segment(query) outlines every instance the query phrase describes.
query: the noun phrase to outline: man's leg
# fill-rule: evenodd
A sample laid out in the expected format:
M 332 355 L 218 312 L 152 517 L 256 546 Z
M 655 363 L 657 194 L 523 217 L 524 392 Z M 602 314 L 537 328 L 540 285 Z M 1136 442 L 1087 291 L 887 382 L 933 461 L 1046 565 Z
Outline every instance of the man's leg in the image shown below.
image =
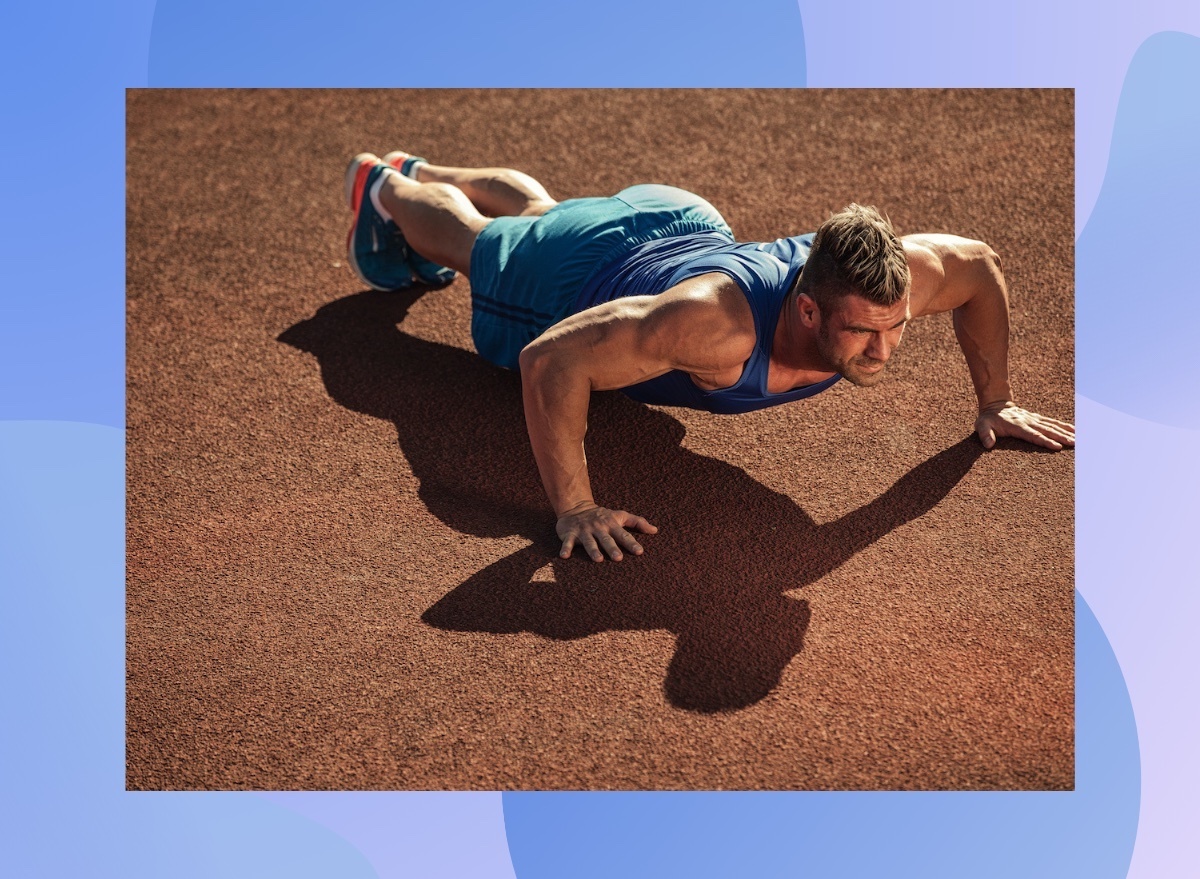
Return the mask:
M 469 275 L 471 252 L 477 235 L 491 221 L 477 210 L 460 188 L 445 184 L 420 184 L 397 173 L 389 173 L 385 178 L 378 193 L 379 201 L 398 227 L 411 249 L 431 261 Z
M 345 196 L 355 218 L 347 243 L 351 266 L 360 279 L 378 291 L 404 289 L 417 282 L 440 287 L 454 278 L 454 269 L 468 274 L 471 254 L 477 235 L 492 220 L 481 215 L 459 189 L 445 184 L 422 185 L 405 177 L 371 153 L 360 153 L 350 162 L 345 175 Z
M 557 203 L 548 193 L 542 184 L 528 174 L 508 168 L 467 168 L 433 165 L 401 151 L 386 154 L 384 160 L 394 167 L 401 168 L 407 158 L 410 162 L 415 180 L 423 184 L 436 183 L 449 184 L 460 189 L 481 213 L 491 217 L 506 216 L 535 216 L 543 214 Z
M 477 235 L 496 216 L 540 216 L 556 204 L 541 184 L 525 173 L 503 168 L 462 168 L 435 166 L 397 150 L 383 159 L 366 152 L 353 158 L 346 172 L 346 199 L 357 218 L 349 240 L 350 263 L 360 278 L 377 290 L 401 289 L 418 281 L 438 286 L 452 279 L 451 269 L 469 276 L 471 255 Z M 403 238 L 398 242 L 387 235 L 385 221 L 392 220 Z

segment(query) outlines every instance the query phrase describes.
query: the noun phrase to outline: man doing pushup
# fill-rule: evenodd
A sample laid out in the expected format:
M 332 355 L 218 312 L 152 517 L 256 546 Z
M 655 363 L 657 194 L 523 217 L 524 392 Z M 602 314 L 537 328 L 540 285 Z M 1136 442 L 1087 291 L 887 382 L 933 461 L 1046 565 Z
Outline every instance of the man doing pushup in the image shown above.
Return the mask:
M 1008 374 L 1009 308 L 999 256 L 983 242 L 945 234 L 895 235 L 889 222 L 874 209 L 853 204 L 832 216 L 813 233 L 764 243 L 738 243 L 716 208 L 691 192 L 664 185 L 635 185 L 610 198 L 583 198 L 556 202 L 534 178 L 512 169 L 444 167 L 399 151 L 384 155 L 358 154 L 345 172 L 346 198 L 355 216 L 348 243 L 350 263 L 361 280 L 378 291 L 448 284 L 459 271 L 471 280 L 473 342 L 481 356 L 502 367 L 520 370 L 527 428 L 542 482 L 556 514 L 564 559 L 579 544 L 594 562 L 644 551 L 632 532 L 656 532 L 643 517 L 599 505 L 592 495 L 584 447 L 590 392 L 617 388 L 636 400 L 732 415 L 819 394 L 842 378 L 858 386 L 874 386 L 912 318 L 949 311 L 980 403 L 975 429 L 986 449 L 1004 435 L 1056 450 L 1075 445 L 1073 425 L 1025 410 L 1014 402 Z

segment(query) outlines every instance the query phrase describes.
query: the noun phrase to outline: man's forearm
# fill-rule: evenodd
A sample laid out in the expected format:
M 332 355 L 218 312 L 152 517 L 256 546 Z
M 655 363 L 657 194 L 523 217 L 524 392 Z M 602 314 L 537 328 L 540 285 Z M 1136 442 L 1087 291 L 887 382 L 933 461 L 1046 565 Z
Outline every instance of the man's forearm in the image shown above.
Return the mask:
M 975 292 L 964 304 L 953 310 L 953 322 L 956 335 L 968 365 L 980 410 L 996 404 L 1002 404 L 1013 399 L 1008 368 L 1009 324 L 1009 307 L 1007 290 L 998 256 L 992 254 L 980 258 L 976 268 Z
M 525 417 L 533 452 L 546 493 L 557 516 L 594 506 L 584 448 L 588 408 L 591 390 L 590 382 L 576 371 L 564 369 L 557 361 L 553 351 L 526 350 L 521 357 L 521 368 Z

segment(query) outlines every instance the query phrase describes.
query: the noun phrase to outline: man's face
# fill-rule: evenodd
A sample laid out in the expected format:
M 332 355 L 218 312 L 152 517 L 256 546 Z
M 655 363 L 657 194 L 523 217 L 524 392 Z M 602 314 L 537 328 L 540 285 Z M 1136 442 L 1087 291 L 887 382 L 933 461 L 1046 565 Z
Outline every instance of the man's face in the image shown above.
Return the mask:
M 877 384 L 882 378 L 885 364 L 900 341 L 909 315 L 909 296 L 890 306 L 878 305 L 862 297 L 852 294 L 835 301 L 821 317 L 817 338 L 818 353 L 847 380 L 856 385 L 865 387 Z

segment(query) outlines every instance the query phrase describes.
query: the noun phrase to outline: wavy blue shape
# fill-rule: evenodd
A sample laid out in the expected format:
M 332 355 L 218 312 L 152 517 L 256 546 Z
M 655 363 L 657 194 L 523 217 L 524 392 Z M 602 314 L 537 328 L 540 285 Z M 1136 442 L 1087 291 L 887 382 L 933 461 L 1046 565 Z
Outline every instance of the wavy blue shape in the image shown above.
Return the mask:
M 1154 878 L 1177 875 L 1180 865 L 1200 863 L 1200 841 L 1194 832 L 1195 793 L 1200 784 L 1200 762 L 1196 755 L 1196 730 L 1200 725 L 1200 706 L 1196 698 L 1195 669 L 1200 667 L 1200 644 L 1195 635 L 1195 622 L 1200 616 L 1200 592 L 1189 586 L 1195 579 L 1196 499 L 1200 494 L 1200 432 L 1166 426 L 1125 414 L 1080 395 L 1075 409 L 1084 438 L 1077 462 L 1076 529 L 1079 548 L 1076 572 L 1078 586 L 1103 626 L 1120 664 L 1137 718 L 1142 759 L 1142 808 L 1130 876 Z
M 214 0 L 206 3 L 160 0 L 156 10 L 151 41 L 149 80 L 153 86 L 413 87 L 636 86 L 683 87 L 732 86 L 781 87 L 805 85 L 805 50 L 801 20 L 795 0 L 744 0 L 735 5 L 725 0 L 610 0 L 602 4 L 574 4 L 551 0 L 513 0 L 503 3 L 480 3 L 475 0 L 444 0 L 435 6 L 384 4 L 361 9 L 323 0 L 271 0 L 250 4 L 237 0 Z
M 1166 425 L 1200 428 L 1200 392 L 1194 380 L 1191 329 L 1198 285 L 1196 204 L 1200 202 L 1200 101 L 1195 93 L 1200 82 L 1200 38 L 1183 33 L 1162 33 L 1145 40 L 1131 62 L 1118 108 L 1107 174 L 1095 208 L 1077 244 L 1077 288 L 1078 378 L 1080 392 L 1112 408 Z
M 424 879 L 515 879 L 504 834 L 501 795 L 497 792 L 289 792 L 260 793 L 264 797 L 328 827 L 357 848 L 385 876 L 418 876 Z
M 1150 35 L 1163 31 L 1200 32 L 1200 5 L 1191 0 L 1143 0 L 1137 3 L 1109 4 L 1093 13 L 1074 3 L 1048 3 L 1043 0 L 1009 0 L 1000 15 L 992 5 L 951 0 L 924 0 L 917 12 L 908 4 L 875 2 L 849 6 L 817 0 L 799 0 L 808 40 L 808 83 L 818 87 L 1076 87 L 1076 230 L 1083 229 L 1095 204 L 1104 174 L 1122 77 L 1137 47 Z
M 4 780 L 0 826 L 0 873 L 11 876 L 162 877 L 342 877 L 367 879 L 376 875 L 362 856 L 337 835 L 286 809 L 246 794 L 124 793 L 124 601 L 124 444 L 122 431 L 101 426 L 58 422 L 0 422 L 0 571 L 5 585 L 0 623 L 0 665 L 4 674 L 5 722 L 0 725 L 0 775 Z
M 65 0 L 51 9 L 29 2 L 4 3 L 2 19 L 3 49 L 0 53 L 0 112 L 5 132 L 0 147 L 0 420 L 27 419 L 85 421 L 117 427 L 124 419 L 124 88 L 143 85 L 152 0 L 102 4 Z
M 117 875 L 131 879 L 169 876 L 173 879 L 260 879 L 264 877 L 319 879 L 378 879 L 378 874 L 360 851 L 340 836 L 320 824 L 251 793 L 142 793 L 125 795 L 121 804 L 121 819 L 126 830 Z M 75 875 L 95 875 L 89 871 Z
M 1122 877 L 1127 873 L 1137 827 L 1140 775 L 1137 736 L 1129 697 L 1112 649 L 1086 603 L 1077 594 L 1077 771 L 1075 792 L 895 793 L 847 792 L 793 793 L 505 793 L 504 802 L 509 845 L 518 878 L 682 875 L 698 877 L 761 876 L 963 877 Z

